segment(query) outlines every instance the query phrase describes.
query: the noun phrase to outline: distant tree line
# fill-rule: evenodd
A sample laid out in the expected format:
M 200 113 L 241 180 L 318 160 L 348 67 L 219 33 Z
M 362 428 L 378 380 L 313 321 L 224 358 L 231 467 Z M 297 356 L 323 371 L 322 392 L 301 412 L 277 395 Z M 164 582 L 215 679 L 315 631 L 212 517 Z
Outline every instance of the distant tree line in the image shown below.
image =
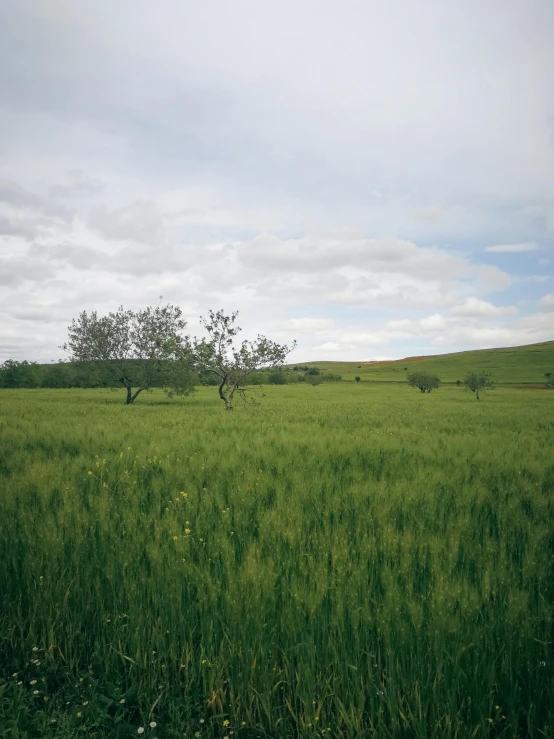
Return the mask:
M 95 361 L 84 362 L 74 361 L 61 361 L 54 363 L 41 363 L 9 359 L 0 366 L 0 388 L 11 389 L 28 389 L 49 388 L 53 389 L 90 388 L 120 388 L 122 383 L 108 368 L 103 362 Z M 295 384 L 302 383 L 313 383 L 313 378 L 317 380 L 316 384 L 342 381 L 342 375 L 329 372 L 322 372 L 317 368 L 307 368 L 312 371 L 298 371 L 294 368 L 285 367 L 281 369 L 256 371 L 250 374 L 246 382 L 250 386 Z M 194 386 L 218 386 L 217 377 L 202 371 L 191 372 L 191 378 Z M 168 367 L 166 372 L 158 372 L 151 380 L 150 387 L 166 387 L 167 379 L 172 373 Z M 129 365 L 132 370 L 134 363 L 138 370 L 142 360 L 131 360 Z

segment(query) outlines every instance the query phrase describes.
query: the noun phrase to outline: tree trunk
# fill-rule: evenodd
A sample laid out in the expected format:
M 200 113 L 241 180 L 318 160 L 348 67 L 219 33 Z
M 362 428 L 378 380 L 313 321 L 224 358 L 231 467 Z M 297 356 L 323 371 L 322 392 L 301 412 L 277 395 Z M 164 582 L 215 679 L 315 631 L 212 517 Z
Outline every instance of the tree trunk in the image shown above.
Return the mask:
M 144 388 L 140 387 L 142 388 L 137 389 L 133 395 L 132 396 L 130 402 L 132 404 L 136 398 Z
M 228 411 L 232 411 L 233 409 L 233 404 L 232 406 L 234 395 L 236 390 L 236 386 L 231 389 L 231 390 L 228 394 L 226 401 L 226 410 Z
M 221 381 L 218 387 L 219 394 L 220 398 L 224 401 L 226 411 L 232 410 L 232 395 L 226 394 L 223 389 L 225 387 L 227 379 L 225 376 Z
M 132 390 L 132 386 L 128 379 L 124 377 L 120 379 L 124 385 L 126 389 L 126 405 L 132 404 L 137 393 L 133 397 Z

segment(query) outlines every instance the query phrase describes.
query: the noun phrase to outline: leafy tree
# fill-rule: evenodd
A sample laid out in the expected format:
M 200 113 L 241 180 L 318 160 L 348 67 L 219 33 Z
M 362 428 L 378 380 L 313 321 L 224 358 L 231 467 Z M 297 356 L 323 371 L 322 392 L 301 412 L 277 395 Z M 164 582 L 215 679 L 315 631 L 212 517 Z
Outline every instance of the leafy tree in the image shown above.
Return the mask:
M 63 346 L 73 362 L 91 362 L 99 364 L 109 372 L 113 379 L 123 384 L 126 390 L 126 404 L 132 404 L 140 393 L 157 385 L 171 386 L 174 393 L 189 394 L 193 389 L 193 379 L 189 370 L 190 354 L 190 343 L 188 337 L 183 335 L 186 324 L 179 307 L 169 305 L 136 311 L 124 310 L 122 306 L 105 316 L 100 316 L 94 311 L 89 314 L 84 310 L 68 327 L 68 340 Z
M 342 380 L 342 375 L 340 375 L 336 373 L 329 372 L 325 372 L 325 373 L 321 375 L 322 382 L 341 382 Z
M 25 360 L 20 362 L 9 359 L 4 362 L 0 367 L 0 387 L 9 388 L 32 388 L 37 387 L 40 383 L 40 375 L 38 365 L 34 362 L 29 362 Z
M 461 380 L 456 380 L 456 384 L 459 388 L 461 386 L 462 382 Z
M 419 371 L 421 372 L 412 372 L 407 377 L 408 384 L 412 387 L 416 387 L 419 388 L 421 393 L 429 393 L 440 386 L 440 380 L 437 376 L 427 372 Z
M 494 382 L 491 377 L 490 373 L 482 371 L 481 373 L 472 372 L 468 373 L 464 380 L 464 385 L 470 390 L 476 394 L 477 401 L 479 400 L 481 392 L 493 386 Z
M 269 377 L 267 372 L 254 372 L 249 375 L 245 384 L 252 386 L 258 386 L 265 385 L 269 384 Z M 214 384 L 219 385 L 218 377 L 213 376 Z
M 356 383 L 359 383 L 361 381 L 361 377 L 357 376 L 355 378 Z
M 312 386 L 316 386 L 322 384 L 323 381 L 321 377 L 317 375 L 314 375 L 306 373 L 305 381 L 306 383 L 311 385 Z
M 275 371 L 268 373 L 268 384 L 275 385 L 283 385 L 287 384 L 287 378 L 285 374 L 279 370 L 275 370 Z
M 554 387 L 554 373 L 552 372 L 547 372 L 543 375 L 546 379 L 545 386 L 548 387 Z
M 233 400 L 237 392 L 244 397 L 247 378 L 253 373 L 265 370 L 274 370 L 282 367 L 287 356 L 296 347 L 296 341 L 290 346 L 277 344 L 260 334 L 254 341 L 243 340 L 239 345 L 236 338 L 242 329 L 235 324 L 238 313 L 234 312 L 229 316 L 220 310 L 216 312 L 210 310 L 208 319 L 201 318 L 201 322 L 208 334 L 208 339 L 194 340 L 193 350 L 197 369 L 202 372 L 208 373 L 217 378 L 219 396 L 225 404 L 225 409 L 229 411 L 233 410 Z
M 312 376 L 318 376 L 321 374 L 321 370 L 319 368 L 315 367 L 306 367 L 305 370 L 306 374 Z

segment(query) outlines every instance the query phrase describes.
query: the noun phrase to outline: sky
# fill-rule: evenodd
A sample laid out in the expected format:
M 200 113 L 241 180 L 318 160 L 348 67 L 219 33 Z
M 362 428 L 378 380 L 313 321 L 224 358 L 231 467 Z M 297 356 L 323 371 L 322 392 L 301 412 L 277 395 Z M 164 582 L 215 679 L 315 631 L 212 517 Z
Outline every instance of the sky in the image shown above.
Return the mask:
M 105 312 L 169 302 L 181 306 L 192 334 L 199 334 L 198 318 L 212 308 L 238 312 L 245 337 L 262 333 L 279 342 L 298 341 L 294 361 L 383 359 L 554 340 L 554 3 L 550 0 L 304 0 L 201 0 L 8 0 L 0 4 L 0 359 L 58 361 L 69 322 L 83 310 Z

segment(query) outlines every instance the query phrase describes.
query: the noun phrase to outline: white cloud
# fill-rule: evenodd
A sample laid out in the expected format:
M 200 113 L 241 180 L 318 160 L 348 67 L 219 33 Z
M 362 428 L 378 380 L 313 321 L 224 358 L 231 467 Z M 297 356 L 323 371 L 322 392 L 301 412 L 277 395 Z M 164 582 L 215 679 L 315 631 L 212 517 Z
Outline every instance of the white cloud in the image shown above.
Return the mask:
M 547 294 L 540 299 L 539 303 L 539 307 L 542 312 L 554 312 L 554 294 Z
M 512 282 L 511 276 L 494 265 L 481 265 L 476 268 L 478 282 L 488 290 L 486 291 L 500 291 L 504 290 L 510 286 Z
M 439 314 L 433 314 L 433 315 L 423 319 L 421 319 L 420 323 L 421 327 L 425 330 L 432 331 L 438 331 L 444 329 L 446 325 L 446 322 L 443 316 Z
M 505 244 L 501 245 L 487 246 L 485 249 L 486 252 L 503 253 L 520 253 L 534 251 L 540 248 L 535 242 L 523 242 L 525 243 Z
M 489 317 L 510 315 L 517 314 L 518 310 L 516 306 L 496 306 L 489 302 L 481 300 L 475 297 L 469 297 L 453 306 L 450 310 L 451 315 L 476 318 L 481 317 Z
M 313 351 L 321 350 L 323 352 L 338 352 L 342 353 L 354 351 L 362 355 L 366 354 L 366 348 L 381 344 L 385 340 L 378 333 L 358 332 L 351 332 L 343 334 L 337 341 L 326 342 L 318 346 L 314 347 Z
M 262 9 L 257 0 L 213 0 L 184 6 L 180 0 L 161 0 L 156 6 L 128 1 L 0 3 L 0 136 L 0 306 L 5 334 L 4 357 L 17 345 L 30 357 L 47 356 L 61 342 L 67 321 L 82 307 L 108 311 L 121 302 L 136 308 L 161 296 L 185 306 L 190 317 L 218 305 L 240 308 L 244 328 L 278 334 L 284 341 L 296 332 L 306 350 L 356 355 L 376 341 L 383 355 L 405 354 L 403 340 L 422 353 L 442 339 L 464 345 L 548 334 L 546 309 L 517 321 L 511 302 L 534 304 L 539 276 L 528 274 L 529 252 L 540 247 L 541 265 L 552 255 L 547 232 L 554 224 L 554 177 L 551 162 L 554 68 L 554 48 L 551 41 L 554 7 L 549 0 L 534 0 L 526 6 L 491 0 L 469 14 L 464 0 L 439 4 L 431 0 L 281 3 Z M 509 274 L 499 267 L 502 252 L 512 254 Z M 31 40 L 21 64 L 21 38 Z M 490 296 L 510 290 L 502 301 Z
M 327 319 L 309 318 L 292 318 L 287 321 L 286 326 L 287 330 L 302 331 L 323 331 L 331 329 L 336 325 L 335 321 Z

